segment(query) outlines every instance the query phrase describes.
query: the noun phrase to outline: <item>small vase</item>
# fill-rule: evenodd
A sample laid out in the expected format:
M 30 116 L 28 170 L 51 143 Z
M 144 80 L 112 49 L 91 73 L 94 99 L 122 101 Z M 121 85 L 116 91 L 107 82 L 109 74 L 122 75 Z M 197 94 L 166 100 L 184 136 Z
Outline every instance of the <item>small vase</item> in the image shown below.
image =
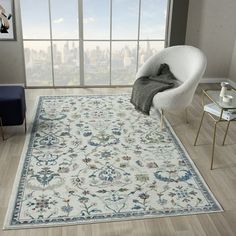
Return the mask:
M 223 98 L 225 96 L 227 88 L 226 87 L 222 87 L 221 89 L 220 96 L 221 97 Z
M 222 89 L 221 87 L 220 97 L 223 98 L 226 94 L 227 88 L 229 85 L 229 83 L 227 82 L 221 82 L 221 85 Z

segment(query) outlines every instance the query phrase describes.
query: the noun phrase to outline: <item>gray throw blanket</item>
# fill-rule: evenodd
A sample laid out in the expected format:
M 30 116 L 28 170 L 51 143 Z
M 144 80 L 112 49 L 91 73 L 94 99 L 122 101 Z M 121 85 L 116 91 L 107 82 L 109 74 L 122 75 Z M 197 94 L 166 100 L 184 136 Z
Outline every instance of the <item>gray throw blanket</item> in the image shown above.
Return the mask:
M 149 115 L 150 110 L 152 103 L 153 97 L 159 92 L 160 92 L 178 85 L 178 81 L 175 77 L 170 70 L 168 65 L 166 64 L 161 64 L 157 74 L 157 76 L 144 76 L 137 79 L 134 83 L 130 102 L 134 105 L 136 109 L 144 113 L 145 114 Z

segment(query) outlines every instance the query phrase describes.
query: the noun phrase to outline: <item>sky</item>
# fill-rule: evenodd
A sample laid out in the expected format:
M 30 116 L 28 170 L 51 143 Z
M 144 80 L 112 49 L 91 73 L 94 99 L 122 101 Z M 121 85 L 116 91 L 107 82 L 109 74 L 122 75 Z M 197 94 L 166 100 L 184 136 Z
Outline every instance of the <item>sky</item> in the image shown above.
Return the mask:
M 24 39 L 28 38 L 35 39 L 50 39 L 50 34 L 48 0 L 21 0 L 22 19 L 23 35 Z M 110 39 L 110 0 L 83 0 L 83 17 L 84 39 Z M 56 39 L 78 39 L 78 0 L 51 0 L 52 36 Z M 138 28 L 139 0 L 112 0 L 112 31 L 113 39 L 130 39 L 137 40 Z M 167 0 L 141 0 L 141 11 L 140 34 L 140 39 L 164 39 L 165 30 L 165 23 L 167 4 Z

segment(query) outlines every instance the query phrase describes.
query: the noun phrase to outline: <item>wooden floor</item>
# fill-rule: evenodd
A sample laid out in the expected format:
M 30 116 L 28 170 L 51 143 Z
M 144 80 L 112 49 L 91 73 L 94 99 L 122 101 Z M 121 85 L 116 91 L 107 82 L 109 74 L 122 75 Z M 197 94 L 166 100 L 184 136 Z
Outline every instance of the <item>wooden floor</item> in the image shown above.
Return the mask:
M 214 170 L 209 170 L 210 164 L 211 144 L 213 127 L 210 119 L 206 118 L 199 139 L 199 145 L 195 148 L 193 144 L 201 114 L 201 107 L 200 98 L 201 90 L 198 88 L 192 105 L 189 110 L 190 124 L 185 124 L 183 114 L 176 115 L 167 113 L 167 117 L 185 147 L 212 191 L 225 210 L 223 213 L 202 214 L 198 215 L 160 218 L 141 220 L 106 223 L 92 224 L 73 226 L 35 229 L 2 231 L 3 223 L 13 183 L 25 137 L 23 127 L 8 127 L 6 131 L 7 141 L 0 141 L 0 236 L 42 236 L 80 236 L 84 235 L 103 236 L 132 235 L 139 236 L 143 235 L 147 236 L 152 235 L 165 235 L 169 236 L 174 235 L 188 236 L 195 235 L 210 235 L 214 236 L 221 235 L 227 236 L 236 235 L 236 122 L 232 124 L 226 141 L 227 145 L 223 148 L 221 145 L 224 129 L 226 124 L 221 124 L 217 133 L 217 145 L 215 155 Z M 125 93 L 130 91 L 130 88 L 109 89 L 104 89 L 32 89 L 26 91 L 27 99 L 27 117 L 28 123 L 32 122 L 32 112 L 36 97 L 40 95 L 90 94 L 106 94 Z M 212 87 L 212 85 L 201 85 L 203 87 Z

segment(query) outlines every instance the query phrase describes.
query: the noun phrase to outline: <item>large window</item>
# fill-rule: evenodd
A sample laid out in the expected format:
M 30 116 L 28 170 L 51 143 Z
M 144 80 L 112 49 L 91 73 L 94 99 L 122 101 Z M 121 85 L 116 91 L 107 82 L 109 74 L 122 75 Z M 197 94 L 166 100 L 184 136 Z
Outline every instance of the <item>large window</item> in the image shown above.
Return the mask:
M 149 57 L 164 48 L 166 35 L 166 26 L 168 6 L 168 0 L 56 0 L 21 0 L 21 8 L 23 35 L 25 58 L 26 78 L 27 86 L 75 86 L 118 85 L 129 85 L 133 83 L 135 79 L 135 75 L 138 69 L 145 61 Z

